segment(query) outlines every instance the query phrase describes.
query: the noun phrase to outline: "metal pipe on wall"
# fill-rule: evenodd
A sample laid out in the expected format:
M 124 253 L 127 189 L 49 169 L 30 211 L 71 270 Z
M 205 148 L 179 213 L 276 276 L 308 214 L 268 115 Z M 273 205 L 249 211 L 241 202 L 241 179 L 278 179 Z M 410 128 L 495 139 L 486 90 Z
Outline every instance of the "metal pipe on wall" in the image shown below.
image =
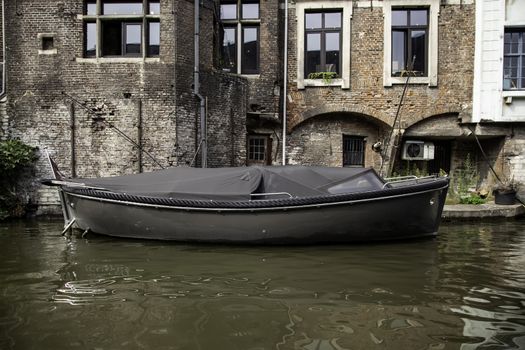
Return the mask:
M 72 178 L 76 178 L 77 174 L 76 173 L 76 139 L 75 116 L 75 108 L 73 103 L 69 103 L 69 111 L 70 119 L 69 123 L 70 129 L 70 156 L 71 162 L 70 160 L 71 174 Z
M 137 104 L 138 121 L 137 130 L 137 141 L 139 146 L 137 150 L 138 160 L 138 169 L 141 174 L 143 171 L 143 156 L 142 151 L 143 145 L 142 141 L 143 137 L 143 129 L 142 108 L 142 101 L 138 99 Z
M 200 93 L 200 0 L 194 0 L 194 95 L 199 98 L 200 142 L 199 144 L 201 148 L 201 168 L 207 168 L 207 151 L 206 128 L 205 99 Z
M 284 52 L 283 87 L 283 114 L 282 129 L 283 127 L 282 136 L 282 165 L 286 165 L 286 140 L 287 118 L 287 73 L 288 65 L 287 67 L 288 53 L 288 0 L 285 0 L 284 37 Z
M 6 68 L 6 42 L 5 37 L 6 39 L 5 30 L 5 4 L 4 0 L 2 0 L 1 3 L 2 19 L 1 17 L 2 23 L 2 63 L 1 61 L 2 67 L 2 83 L 0 87 L 1 91 L 0 92 L 0 98 L 1 98 L 5 95 L 6 91 L 6 81 L 7 77 Z

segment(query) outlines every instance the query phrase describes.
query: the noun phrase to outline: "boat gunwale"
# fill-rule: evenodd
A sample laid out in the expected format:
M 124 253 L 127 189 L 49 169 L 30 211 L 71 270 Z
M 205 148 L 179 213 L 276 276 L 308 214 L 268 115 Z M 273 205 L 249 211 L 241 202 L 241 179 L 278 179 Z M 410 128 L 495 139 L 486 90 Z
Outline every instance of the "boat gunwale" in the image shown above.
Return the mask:
M 215 212 L 230 211 L 268 211 L 302 209 L 344 205 L 410 196 L 428 192 L 439 191 L 449 188 L 449 178 L 437 178 L 431 181 L 399 187 L 395 187 L 372 191 L 353 193 L 295 198 L 234 201 L 217 201 L 213 200 L 207 201 L 200 200 L 151 197 L 90 189 L 61 186 L 62 191 L 71 196 L 86 199 L 104 202 L 108 202 L 130 206 L 149 207 L 159 209 L 171 209 L 189 211 L 211 211 Z

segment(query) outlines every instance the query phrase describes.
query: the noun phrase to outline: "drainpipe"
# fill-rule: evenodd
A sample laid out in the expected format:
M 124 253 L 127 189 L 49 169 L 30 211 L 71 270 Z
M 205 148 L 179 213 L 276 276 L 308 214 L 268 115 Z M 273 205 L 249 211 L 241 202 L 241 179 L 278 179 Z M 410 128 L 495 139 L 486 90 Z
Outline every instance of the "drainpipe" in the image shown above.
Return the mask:
M 283 117 L 282 126 L 283 130 L 282 135 L 282 165 L 286 165 L 286 140 L 287 118 L 287 69 L 288 52 L 287 54 L 288 46 L 288 0 L 285 0 L 285 8 L 284 31 L 284 51 L 283 88 Z
M 2 69 L 2 83 L 0 89 L 0 99 L 3 98 L 6 92 L 6 80 L 7 76 L 6 71 L 6 43 L 5 36 L 6 38 L 5 31 L 5 7 L 4 0 L 2 0 L 1 5 L 2 16 L 1 21 L 2 19 L 2 63 L 1 61 Z
M 200 132 L 200 143 L 199 143 L 201 150 L 201 168 L 207 168 L 207 152 L 206 125 L 205 102 L 205 98 L 200 93 L 200 53 L 199 49 L 200 43 L 200 0 L 194 0 L 194 94 L 199 100 Z

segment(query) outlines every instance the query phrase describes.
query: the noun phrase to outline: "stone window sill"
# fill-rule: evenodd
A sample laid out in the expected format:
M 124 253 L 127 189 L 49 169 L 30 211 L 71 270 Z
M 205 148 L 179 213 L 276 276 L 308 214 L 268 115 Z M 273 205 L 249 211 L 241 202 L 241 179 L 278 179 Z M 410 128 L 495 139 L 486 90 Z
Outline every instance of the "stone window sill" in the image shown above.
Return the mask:
M 437 83 L 432 83 L 431 79 L 428 77 L 410 77 L 409 82 L 409 84 L 427 84 L 430 86 L 437 86 Z M 391 77 L 387 80 L 389 84 L 386 86 L 405 84 L 406 82 L 407 77 Z
M 336 78 L 331 80 L 331 82 L 326 82 L 321 79 L 305 79 L 301 81 L 298 81 L 298 89 L 302 89 L 306 87 L 340 87 L 344 89 L 346 88 L 344 83 L 344 79 L 340 78 Z
M 160 62 L 160 57 L 151 57 L 147 58 L 137 57 L 112 57 L 90 58 L 78 58 L 77 56 L 76 61 L 78 63 L 92 63 L 96 64 L 103 63 L 153 63 Z
M 525 90 L 504 90 L 502 93 L 502 97 L 525 97 Z

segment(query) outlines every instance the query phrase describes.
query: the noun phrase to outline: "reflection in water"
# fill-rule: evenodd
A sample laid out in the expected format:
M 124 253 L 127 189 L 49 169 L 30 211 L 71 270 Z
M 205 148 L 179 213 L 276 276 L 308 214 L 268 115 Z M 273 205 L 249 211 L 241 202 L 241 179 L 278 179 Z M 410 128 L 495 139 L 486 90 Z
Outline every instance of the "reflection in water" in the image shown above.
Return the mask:
M 22 222 L 0 226 L 0 349 L 56 348 L 143 349 L 370 349 L 525 349 L 525 224 L 520 222 L 474 225 L 444 225 L 438 239 L 384 244 L 361 245 L 288 247 L 256 247 L 193 245 L 114 239 L 98 236 L 63 238 L 59 236 L 61 226 L 59 222 Z

